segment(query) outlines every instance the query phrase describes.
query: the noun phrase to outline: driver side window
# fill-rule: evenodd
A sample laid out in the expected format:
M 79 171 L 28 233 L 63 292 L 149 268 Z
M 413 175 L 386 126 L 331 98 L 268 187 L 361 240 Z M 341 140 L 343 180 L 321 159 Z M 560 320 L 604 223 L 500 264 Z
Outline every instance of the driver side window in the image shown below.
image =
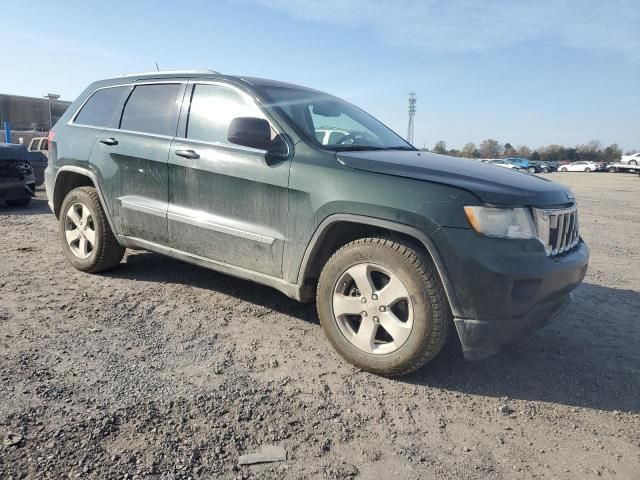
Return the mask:
M 228 128 L 232 120 L 237 117 L 252 117 L 265 118 L 260 109 L 251 101 L 232 89 L 223 86 L 207 84 L 196 84 L 193 90 L 188 119 L 186 137 L 190 139 L 223 144 L 230 144 L 227 139 Z

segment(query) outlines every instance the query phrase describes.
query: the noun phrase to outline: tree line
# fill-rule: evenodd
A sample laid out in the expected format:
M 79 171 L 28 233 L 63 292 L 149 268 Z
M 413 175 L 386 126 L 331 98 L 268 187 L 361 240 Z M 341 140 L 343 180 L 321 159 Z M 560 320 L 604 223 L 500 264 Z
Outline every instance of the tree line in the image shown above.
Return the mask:
M 615 143 L 605 147 L 597 140 L 593 140 L 585 144 L 570 147 L 554 144 L 538 148 L 534 150 L 525 145 L 515 147 L 508 142 L 503 144 L 494 139 L 486 139 L 478 145 L 472 142 L 466 143 L 462 149 L 448 149 L 445 141 L 441 140 L 436 143 L 431 151 L 435 153 L 444 154 L 458 157 L 492 159 L 515 157 L 531 160 L 554 161 L 567 161 L 571 162 L 578 161 L 615 162 L 619 160 L 623 153 L 622 149 Z M 629 155 L 634 152 L 625 152 Z

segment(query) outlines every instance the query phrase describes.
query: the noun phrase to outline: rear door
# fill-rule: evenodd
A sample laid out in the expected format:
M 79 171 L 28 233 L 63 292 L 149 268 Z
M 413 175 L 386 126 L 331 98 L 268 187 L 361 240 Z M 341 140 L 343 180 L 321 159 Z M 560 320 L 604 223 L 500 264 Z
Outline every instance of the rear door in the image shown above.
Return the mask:
M 274 124 L 263 112 L 248 94 L 232 86 L 215 82 L 203 83 L 195 82 L 187 91 L 179 137 L 173 141 L 169 158 L 169 190 L 168 223 L 170 243 L 174 248 L 209 259 L 275 276 L 281 276 L 283 243 L 286 234 L 288 214 L 287 210 L 290 155 L 267 162 L 265 151 L 232 144 L 227 141 L 227 130 L 232 119 L 238 117 L 258 117 L 270 120 L 274 140 L 280 134 Z
M 113 219 L 120 234 L 164 245 L 168 244 L 167 225 L 168 169 L 167 164 L 171 141 L 175 137 L 185 82 L 138 83 L 132 87 L 126 100 L 116 128 L 107 128 L 101 132 L 91 155 L 92 162 L 98 163 L 113 202 Z

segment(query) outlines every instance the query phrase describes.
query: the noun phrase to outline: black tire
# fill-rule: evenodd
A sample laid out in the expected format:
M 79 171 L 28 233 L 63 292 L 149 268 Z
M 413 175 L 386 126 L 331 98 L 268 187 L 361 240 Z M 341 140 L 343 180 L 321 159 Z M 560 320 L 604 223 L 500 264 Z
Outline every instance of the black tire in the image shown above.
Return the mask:
M 636 160 L 630 160 L 629 163 L 631 165 L 636 165 L 638 164 Z
M 615 167 L 609 167 L 608 170 L 608 172 L 613 173 L 617 172 L 617 168 Z
M 6 204 L 9 206 L 14 207 L 23 207 L 29 204 L 31 200 L 31 197 L 25 197 L 27 198 L 18 199 L 6 200 Z
M 568 172 L 567 168 L 565 167 L 563 167 L 559 170 L 562 172 Z
M 544 168 L 543 171 L 543 173 L 548 173 L 546 174 L 550 173 L 550 169 L 548 168 Z
M 532 174 L 536 173 L 536 169 L 533 167 L 529 167 L 528 170 L 528 172 Z
M 125 248 L 119 244 L 109 225 L 106 215 L 100 201 L 99 196 L 95 188 L 86 186 L 74 189 L 67 194 L 61 206 L 59 218 L 59 233 L 64 253 L 71 264 L 79 270 L 92 273 L 108 270 L 119 264 L 124 255 Z M 80 258 L 73 253 L 66 239 L 65 232 L 65 224 L 68 210 L 75 203 L 80 203 L 88 208 L 93 220 L 93 224 L 96 236 L 95 241 L 95 246 L 87 258 Z
M 584 171 L 585 173 L 589 173 L 591 172 L 591 168 L 587 167 L 586 167 Z
M 364 370 L 387 376 L 398 376 L 412 372 L 427 363 L 439 353 L 446 341 L 452 325 L 452 316 L 440 278 L 430 258 L 424 250 L 409 243 L 381 238 L 364 238 L 352 242 L 339 249 L 326 263 L 320 277 L 317 290 L 317 309 L 321 324 L 329 340 L 334 347 L 347 361 Z M 333 294 L 342 275 L 350 268 L 361 263 L 372 263 L 382 266 L 397 276 L 408 290 L 413 306 L 413 325 L 408 337 L 402 346 L 390 353 L 380 354 L 367 353 L 353 345 L 341 331 L 333 311 Z

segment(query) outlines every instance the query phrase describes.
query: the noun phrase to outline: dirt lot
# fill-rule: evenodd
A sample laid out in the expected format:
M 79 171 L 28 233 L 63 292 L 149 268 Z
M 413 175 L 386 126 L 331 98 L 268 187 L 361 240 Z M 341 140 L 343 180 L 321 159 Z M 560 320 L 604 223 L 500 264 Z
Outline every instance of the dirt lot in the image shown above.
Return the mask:
M 118 269 L 97 277 L 75 271 L 64 259 L 57 239 L 57 223 L 48 210 L 42 193 L 25 209 L 0 208 L 0 437 L 0 478 L 209 478 L 425 478 L 460 479 L 467 478 L 640 479 L 640 212 L 639 206 L 640 178 L 629 174 L 550 174 L 573 188 L 580 204 L 582 233 L 592 250 L 591 264 L 585 283 L 577 290 L 574 302 L 561 320 L 491 359 L 467 364 L 453 348 L 412 376 L 392 380 L 361 372 L 342 361 L 326 342 L 313 306 L 301 305 L 272 290 L 146 252 L 130 252 Z M 268 444 L 284 446 L 289 456 L 285 462 L 239 468 L 238 457 Z

